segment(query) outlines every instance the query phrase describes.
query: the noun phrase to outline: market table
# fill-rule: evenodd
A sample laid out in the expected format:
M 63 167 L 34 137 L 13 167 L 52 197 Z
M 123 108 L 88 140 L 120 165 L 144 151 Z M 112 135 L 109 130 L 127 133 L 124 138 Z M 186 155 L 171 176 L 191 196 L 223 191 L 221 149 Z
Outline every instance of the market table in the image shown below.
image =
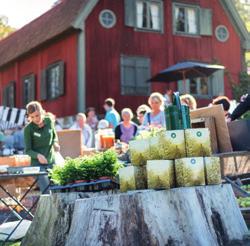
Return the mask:
M 4 244 L 10 239 L 14 232 L 15 232 L 22 222 L 24 220 L 28 218 L 33 220 L 34 215 L 32 214 L 32 210 L 38 202 L 39 198 L 37 198 L 35 202 L 33 204 L 29 209 L 25 207 L 22 203 L 22 201 L 31 191 L 37 183 L 40 176 L 44 176 L 49 174 L 46 172 L 38 172 L 34 173 L 28 173 L 8 174 L 0 174 L 0 188 L 10 199 L 16 203 L 14 207 L 6 202 L 4 198 L 0 198 L 0 202 L 2 202 L 10 211 L 12 213 L 19 219 L 18 223 L 11 232 L 10 234 L 0 233 L 6 235 L 7 237 L 4 242 Z M 26 177 L 31 177 L 35 178 L 34 182 L 29 186 L 27 190 L 20 199 L 17 198 L 7 190 L 1 182 L 1 181 L 6 180 L 8 180 L 20 178 L 28 178 Z M 24 211 L 24 215 L 22 215 L 18 212 L 17 207 L 21 207 Z M 49 185 L 42 191 L 41 192 L 42 194 L 46 192 L 48 190 L 49 186 Z M 8 216 L 3 223 L 7 222 L 10 216 Z

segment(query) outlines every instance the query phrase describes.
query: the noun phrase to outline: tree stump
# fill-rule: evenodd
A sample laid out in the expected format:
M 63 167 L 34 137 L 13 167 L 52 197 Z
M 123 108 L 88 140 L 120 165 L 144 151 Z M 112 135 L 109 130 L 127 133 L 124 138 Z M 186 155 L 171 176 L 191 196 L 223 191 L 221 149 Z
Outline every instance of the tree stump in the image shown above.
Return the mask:
M 36 216 L 26 237 L 23 241 L 22 245 L 29 246 L 37 245 L 42 246 L 58 245 L 63 246 L 90 246 L 109 245 L 130 246 L 162 245 L 177 246 L 181 245 L 204 246 L 210 246 L 235 245 L 236 240 L 242 240 L 244 236 L 248 231 L 230 185 L 216 185 L 212 186 L 206 186 L 183 188 L 179 188 L 168 190 L 157 191 L 151 190 L 137 191 L 119 194 L 97 196 L 86 199 L 79 199 L 74 202 L 78 195 L 65 194 L 57 194 L 50 197 L 43 196 L 39 204 Z
M 36 211 L 35 216 L 29 229 L 25 237 L 22 241 L 21 246 L 61 246 L 65 245 L 68 233 L 70 228 L 73 212 L 75 201 L 78 199 L 82 199 L 91 197 L 95 196 L 106 195 L 111 192 L 86 193 L 80 192 L 72 192 L 68 193 L 56 193 L 52 195 L 41 195 Z

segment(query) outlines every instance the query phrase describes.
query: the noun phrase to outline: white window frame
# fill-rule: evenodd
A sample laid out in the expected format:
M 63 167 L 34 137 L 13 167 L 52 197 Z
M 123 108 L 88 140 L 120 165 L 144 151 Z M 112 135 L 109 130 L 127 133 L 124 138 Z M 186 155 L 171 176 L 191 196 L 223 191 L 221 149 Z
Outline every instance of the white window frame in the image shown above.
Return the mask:
M 228 28 L 224 25 L 218 25 L 215 30 L 215 35 L 218 41 L 219 41 L 223 43 L 227 41 L 229 39 L 230 35 Z M 220 37 L 218 31 L 219 33 L 219 29 L 221 29 L 222 27 L 225 31 L 226 29 L 226 32 L 227 36 L 223 39 Z
M 105 9 L 101 11 L 99 15 L 99 21 L 100 23 L 103 27 L 108 29 L 113 28 L 116 24 L 117 20 L 116 16 L 114 12 L 108 9 Z M 104 13 L 108 13 L 113 17 L 113 21 L 112 23 L 108 25 L 105 22 L 104 24 L 103 18 L 103 14 L 106 14 Z
M 199 15 L 200 11 L 200 7 L 196 5 L 187 4 L 179 3 L 175 2 L 174 4 L 173 2 L 173 8 L 172 12 L 173 18 L 173 28 L 174 34 L 180 35 L 191 36 L 200 36 L 200 19 Z M 195 10 L 196 21 L 197 31 L 196 33 L 191 33 L 186 31 L 186 23 L 187 19 L 185 19 L 185 30 L 184 32 L 180 31 L 177 30 L 175 14 L 176 8 L 193 9 Z
M 135 27 L 137 31 L 146 31 L 155 32 L 159 32 L 163 33 L 164 29 L 164 20 L 163 15 L 164 17 L 163 8 L 163 1 L 161 0 L 135 0 Z M 144 27 L 140 27 L 138 23 L 138 16 L 137 9 L 137 5 L 139 2 L 148 4 L 147 5 L 147 23 L 150 23 L 149 16 L 149 11 L 151 4 L 157 4 L 159 8 L 159 29 L 155 29 L 150 27 L 151 26 Z

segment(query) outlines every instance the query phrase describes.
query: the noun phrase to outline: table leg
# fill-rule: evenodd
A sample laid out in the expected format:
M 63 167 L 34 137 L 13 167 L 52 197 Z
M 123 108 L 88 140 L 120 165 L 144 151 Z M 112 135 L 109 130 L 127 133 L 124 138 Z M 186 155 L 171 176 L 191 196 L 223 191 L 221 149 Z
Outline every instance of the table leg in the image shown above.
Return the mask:
M 38 180 L 38 178 L 36 178 L 34 182 L 32 184 L 24 194 L 19 201 L 21 202 L 33 188 L 37 182 Z M 10 215 L 8 215 L 6 219 L 5 219 L 3 223 L 7 222 L 9 218 Z M 15 205 L 13 209 L 15 210 L 18 205 Z
M 0 185 L 0 186 L 5 193 L 8 194 L 9 197 L 13 200 L 22 208 L 28 213 L 29 213 L 29 214 L 33 219 L 34 215 L 31 213 L 30 213 L 28 209 L 24 206 L 23 205 L 23 204 L 18 201 L 12 194 L 7 191 L 4 187 Z
M 30 214 L 30 212 L 35 206 L 38 202 L 39 200 L 39 198 L 37 198 L 37 199 L 33 204 L 30 209 L 26 211 L 25 209 L 26 214 L 27 215 L 21 218 L 21 219 L 16 226 L 8 236 L 5 240 L 4 243 L 8 242 L 8 241 L 13 234 L 19 226 L 24 219 L 26 219 L 28 214 Z M 41 192 L 42 194 L 47 191 L 50 185 L 50 184 Z

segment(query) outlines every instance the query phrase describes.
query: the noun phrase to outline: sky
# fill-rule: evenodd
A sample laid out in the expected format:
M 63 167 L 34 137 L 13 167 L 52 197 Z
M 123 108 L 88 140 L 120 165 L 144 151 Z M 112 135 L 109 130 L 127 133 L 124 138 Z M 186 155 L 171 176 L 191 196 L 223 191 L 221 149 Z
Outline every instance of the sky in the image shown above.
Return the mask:
M 17 29 L 21 28 L 23 26 L 50 9 L 56 1 L 57 0 L 0 0 L 0 16 L 4 15 L 8 17 L 8 24 L 13 27 Z

